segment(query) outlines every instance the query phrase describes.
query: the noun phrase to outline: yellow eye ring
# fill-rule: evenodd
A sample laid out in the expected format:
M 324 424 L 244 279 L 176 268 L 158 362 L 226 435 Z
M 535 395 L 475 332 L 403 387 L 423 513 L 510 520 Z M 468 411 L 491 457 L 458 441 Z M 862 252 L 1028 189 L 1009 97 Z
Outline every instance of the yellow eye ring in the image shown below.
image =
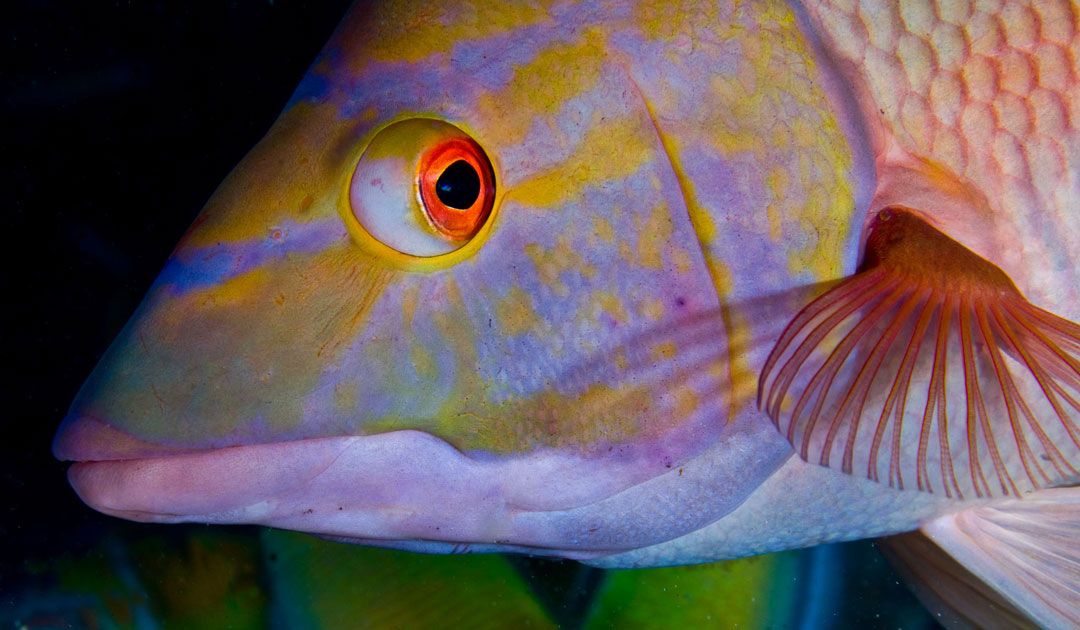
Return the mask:
M 339 212 L 355 242 L 368 253 L 396 268 L 415 270 L 435 270 L 455 264 L 475 253 L 490 231 L 497 199 L 495 167 L 478 143 L 460 128 L 443 121 L 430 118 L 408 118 L 392 122 L 374 131 L 365 143 L 360 143 L 343 183 Z

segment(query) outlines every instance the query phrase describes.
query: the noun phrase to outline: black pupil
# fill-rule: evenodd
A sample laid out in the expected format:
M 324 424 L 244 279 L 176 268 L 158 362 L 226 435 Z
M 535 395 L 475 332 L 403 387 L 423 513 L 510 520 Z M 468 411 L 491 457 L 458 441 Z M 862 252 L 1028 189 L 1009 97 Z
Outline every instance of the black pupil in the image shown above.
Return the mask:
M 480 194 L 480 179 L 475 169 L 466 161 L 458 160 L 445 169 L 436 182 L 436 193 L 440 201 L 447 206 L 458 209 L 466 209 L 472 206 Z

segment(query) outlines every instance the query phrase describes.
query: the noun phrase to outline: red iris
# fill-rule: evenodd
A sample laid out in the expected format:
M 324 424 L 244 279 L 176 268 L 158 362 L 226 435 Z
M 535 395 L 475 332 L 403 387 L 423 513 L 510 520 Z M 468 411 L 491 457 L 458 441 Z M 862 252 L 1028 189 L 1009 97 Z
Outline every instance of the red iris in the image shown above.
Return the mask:
M 419 182 L 420 194 L 426 216 L 433 227 L 441 234 L 455 241 L 463 241 L 472 238 L 484 223 L 491 212 L 494 200 L 494 174 L 490 162 L 478 144 L 470 138 L 456 137 L 440 143 L 425 153 L 419 162 Z

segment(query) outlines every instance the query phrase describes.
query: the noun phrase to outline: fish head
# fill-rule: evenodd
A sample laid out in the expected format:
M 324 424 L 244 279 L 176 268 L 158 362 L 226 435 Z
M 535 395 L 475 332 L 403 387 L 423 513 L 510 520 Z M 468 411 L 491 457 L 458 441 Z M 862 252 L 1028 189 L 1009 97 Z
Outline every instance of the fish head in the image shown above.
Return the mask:
M 648 546 L 698 529 L 732 511 L 790 456 L 790 448 L 752 403 L 758 365 L 782 320 L 767 317 L 775 302 L 759 299 L 834 273 L 849 261 L 852 157 L 823 96 L 781 74 L 816 71 L 791 14 L 775 23 L 798 41 L 764 51 L 751 31 L 730 26 L 745 14 L 711 17 L 730 30 L 687 42 L 659 8 L 643 16 L 637 7 L 402 2 L 354 8 L 303 81 L 278 122 L 221 186 L 171 256 L 141 306 L 82 388 L 54 442 L 56 456 L 75 462 L 68 477 L 90 506 L 120 517 L 161 522 L 259 523 L 349 540 L 435 551 L 512 549 L 584 558 Z M 776 135 L 770 104 L 789 110 L 797 136 Z M 803 235 L 815 212 L 833 219 L 838 228 Z M 769 71 L 759 57 L 781 54 L 803 61 Z M 787 202 L 809 213 L 778 223 Z M 716 63 L 730 66 L 723 82 L 714 79 Z M 819 145 L 820 159 L 799 142 Z

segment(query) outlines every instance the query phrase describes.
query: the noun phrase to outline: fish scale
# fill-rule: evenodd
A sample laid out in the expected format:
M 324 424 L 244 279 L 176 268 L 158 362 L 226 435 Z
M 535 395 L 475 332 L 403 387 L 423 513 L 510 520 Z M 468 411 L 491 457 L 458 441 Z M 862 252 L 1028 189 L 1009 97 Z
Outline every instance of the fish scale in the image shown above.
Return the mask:
M 880 155 L 893 140 L 905 151 L 932 161 L 982 193 L 997 219 L 1017 225 L 1023 248 L 1000 246 L 996 252 L 1025 290 L 1075 319 L 1077 266 L 1080 250 L 1075 227 L 1076 208 L 1080 200 L 1080 141 L 1080 12 L 1067 0 L 986 2 L 910 0 L 870 0 L 855 2 L 806 2 L 807 12 L 844 73 L 857 88 L 866 122 L 876 130 L 876 149 Z M 1030 273 L 1027 263 L 1034 258 L 1052 266 L 1055 272 L 1075 281 L 1050 285 L 1045 274 Z

